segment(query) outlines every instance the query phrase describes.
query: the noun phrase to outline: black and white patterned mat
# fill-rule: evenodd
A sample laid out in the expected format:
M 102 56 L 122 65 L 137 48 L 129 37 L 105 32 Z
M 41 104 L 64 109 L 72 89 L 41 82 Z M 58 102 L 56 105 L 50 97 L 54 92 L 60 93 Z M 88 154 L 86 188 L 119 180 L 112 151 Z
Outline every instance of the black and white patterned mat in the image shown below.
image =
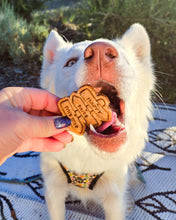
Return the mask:
M 149 135 L 149 140 L 142 155 L 136 162 L 146 183 L 141 182 L 137 179 L 133 181 L 130 186 L 130 193 L 134 200 L 134 205 L 127 217 L 128 220 L 176 220 L 176 107 L 171 105 L 156 105 L 154 112 L 154 121 L 151 122 L 148 133 Z M 33 152 L 26 152 L 28 153 L 17 154 L 11 158 L 8 159 L 0 168 L 0 220 L 47 220 L 49 219 L 44 199 L 43 182 L 39 165 L 40 161 L 40 157 L 39 153 Z M 75 220 L 101 220 L 105 218 L 101 207 L 95 205 L 89 202 L 86 209 L 79 201 L 71 200 L 69 197 L 66 202 L 67 211 L 66 212 L 66 219 Z

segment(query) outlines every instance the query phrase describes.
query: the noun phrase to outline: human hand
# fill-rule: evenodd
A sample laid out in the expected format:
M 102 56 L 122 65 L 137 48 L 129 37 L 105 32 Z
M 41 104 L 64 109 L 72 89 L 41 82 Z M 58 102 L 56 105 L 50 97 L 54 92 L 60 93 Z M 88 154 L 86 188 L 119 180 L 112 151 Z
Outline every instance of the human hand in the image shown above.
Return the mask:
M 67 130 L 71 122 L 69 118 L 57 116 L 60 114 L 57 104 L 59 98 L 52 94 L 44 90 L 31 88 L 13 87 L 9 87 L 0 91 L 0 165 L 9 157 L 18 152 L 33 151 L 49 151 L 53 152 L 60 151 L 64 146 L 66 144 L 72 141 L 73 137 Z

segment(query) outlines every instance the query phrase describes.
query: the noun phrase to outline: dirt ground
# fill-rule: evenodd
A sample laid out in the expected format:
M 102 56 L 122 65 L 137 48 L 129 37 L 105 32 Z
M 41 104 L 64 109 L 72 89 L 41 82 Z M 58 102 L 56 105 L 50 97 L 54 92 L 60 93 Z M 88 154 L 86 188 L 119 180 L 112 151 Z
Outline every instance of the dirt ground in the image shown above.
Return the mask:
M 9 61 L 7 59 L 6 63 L 5 61 L 0 61 L 0 89 L 2 89 L 5 87 L 11 86 L 34 87 L 39 87 L 39 81 L 40 71 L 40 67 L 34 64 L 25 64 L 19 67 L 18 67 L 14 65 Z

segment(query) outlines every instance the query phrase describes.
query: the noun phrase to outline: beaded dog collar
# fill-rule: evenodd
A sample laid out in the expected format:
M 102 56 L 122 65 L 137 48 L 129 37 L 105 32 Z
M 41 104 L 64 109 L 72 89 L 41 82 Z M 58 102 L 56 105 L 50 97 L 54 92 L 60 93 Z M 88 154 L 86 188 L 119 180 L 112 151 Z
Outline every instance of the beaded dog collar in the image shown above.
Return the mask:
M 104 173 L 98 174 L 100 175 L 86 174 L 77 174 L 69 170 L 68 169 L 68 168 L 60 163 L 59 163 L 63 171 L 67 178 L 68 183 L 72 183 L 75 186 L 82 188 L 90 188 L 88 189 L 93 190 L 94 187 L 98 180 L 103 174 Z

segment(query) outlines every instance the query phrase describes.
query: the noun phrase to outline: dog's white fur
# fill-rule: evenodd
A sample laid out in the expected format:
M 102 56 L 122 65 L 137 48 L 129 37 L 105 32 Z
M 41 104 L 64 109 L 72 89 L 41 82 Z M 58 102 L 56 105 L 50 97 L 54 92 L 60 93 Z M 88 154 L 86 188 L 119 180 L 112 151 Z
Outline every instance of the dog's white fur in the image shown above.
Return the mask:
M 128 173 L 128 166 L 141 152 L 144 146 L 147 137 L 148 119 L 151 118 L 151 107 L 150 94 L 154 84 L 154 79 L 149 38 L 147 33 L 143 26 L 139 24 L 133 24 L 121 38 L 113 41 L 103 39 L 99 39 L 94 42 L 101 41 L 110 43 L 118 52 L 118 60 L 116 68 L 120 71 L 118 84 L 114 85 L 117 89 L 121 99 L 125 101 L 125 126 L 127 133 L 127 141 L 118 151 L 111 153 L 101 151 L 90 143 L 86 133 L 81 137 L 73 133 L 74 141 L 66 146 L 61 152 L 55 153 L 42 153 L 42 159 L 41 166 L 44 178 L 46 189 L 46 198 L 49 212 L 52 220 L 63 220 L 65 217 L 65 198 L 69 193 L 83 200 L 88 199 L 92 199 L 102 204 L 105 211 L 106 220 L 120 220 L 125 219 L 125 193 L 127 185 Z M 51 31 L 44 48 L 44 56 L 43 67 L 41 75 L 41 86 L 60 97 L 67 96 L 84 84 L 86 72 L 86 66 L 83 55 L 85 48 L 93 42 L 90 41 L 86 41 L 74 44 L 67 42 L 55 31 Z M 99 180 L 93 190 L 79 188 L 67 183 L 67 179 L 60 167 L 58 161 L 62 163 L 70 169 L 78 173 L 93 173 L 97 174 L 104 172 L 103 176 Z M 64 68 L 65 63 L 70 59 L 77 57 L 77 62 L 70 67 Z

